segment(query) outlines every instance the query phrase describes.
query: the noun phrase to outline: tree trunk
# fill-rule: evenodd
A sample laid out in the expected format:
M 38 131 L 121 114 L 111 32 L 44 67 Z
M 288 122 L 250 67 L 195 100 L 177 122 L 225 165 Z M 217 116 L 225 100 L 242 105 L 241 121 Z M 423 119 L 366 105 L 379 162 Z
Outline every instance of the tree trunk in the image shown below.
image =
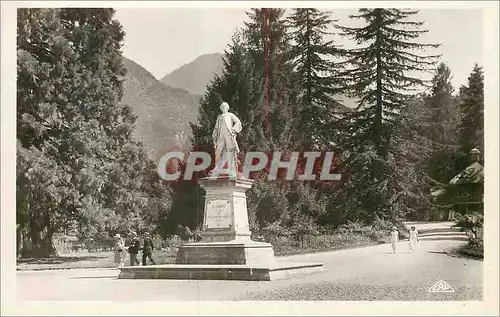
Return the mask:
M 382 64 L 382 59 L 381 52 L 382 48 L 380 47 L 381 39 L 381 29 L 382 19 L 381 15 L 380 10 L 377 10 L 377 14 L 376 19 L 379 25 L 378 27 L 376 41 L 375 45 L 377 46 L 376 57 L 377 78 L 376 83 L 376 103 L 374 120 L 373 133 L 374 146 L 378 155 L 383 158 L 386 158 L 386 154 L 385 147 L 382 143 L 383 118 L 382 115 L 383 110 L 382 89 L 383 89 L 382 82 L 383 75 Z
M 40 258 L 57 256 L 57 251 L 53 243 L 53 236 L 55 231 L 50 225 L 46 225 L 42 228 L 34 221 L 30 221 L 26 236 L 23 242 L 22 250 L 20 250 L 21 257 L 25 257 Z

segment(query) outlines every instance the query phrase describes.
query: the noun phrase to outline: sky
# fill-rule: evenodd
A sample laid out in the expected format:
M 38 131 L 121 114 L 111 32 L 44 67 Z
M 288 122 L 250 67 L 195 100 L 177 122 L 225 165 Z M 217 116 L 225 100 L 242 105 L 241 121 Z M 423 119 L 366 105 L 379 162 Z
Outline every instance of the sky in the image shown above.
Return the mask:
M 243 26 L 247 18 L 244 8 L 118 8 L 115 16 L 121 23 L 126 33 L 123 49 L 123 54 L 141 65 L 159 79 L 181 66 L 192 61 L 200 55 L 218 52 L 223 53 L 236 29 Z M 418 38 L 418 42 L 441 44 L 439 48 L 426 51 L 427 54 L 442 54 L 441 60 L 448 64 L 452 72 L 452 83 L 457 91 L 460 86 L 466 84 L 467 79 L 475 64 L 483 65 L 483 13 L 481 9 L 438 9 L 421 9 L 418 14 L 413 16 L 412 20 L 424 22 L 423 29 L 430 31 Z M 359 25 L 358 21 L 347 18 L 349 14 L 355 14 L 357 10 L 347 9 L 331 9 L 332 17 L 339 20 L 338 24 L 350 26 Z M 345 39 L 336 43 L 342 45 L 350 45 L 349 40 Z

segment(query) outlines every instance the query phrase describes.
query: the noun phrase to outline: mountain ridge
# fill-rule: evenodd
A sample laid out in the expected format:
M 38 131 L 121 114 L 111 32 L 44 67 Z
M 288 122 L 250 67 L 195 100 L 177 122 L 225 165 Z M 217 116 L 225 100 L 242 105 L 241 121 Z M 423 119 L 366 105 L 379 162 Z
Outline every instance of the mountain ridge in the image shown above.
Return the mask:
M 187 64 L 182 65 L 160 79 L 161 82 L 168 86 L 183 89 L 193 94 L 200 95 L 204 94 L 207 86 L 216 74 L 221 74 L 223 67 L 223 60 L 224 54 L 217 52 L 215 53 L 203 54 Z
M 178 88 L 166 86 L 153 76 L 149 71 L 133 60 L 123 57 L 123 62 L 127 70 L 124 83 L 124 94 L 122 100 L 122 104 L 126 104 L 130 106 L 137 117 L 136 128 L 134 134 L 136 138 L 144 143 L 150 157 L 156 160 L 161 152 L 175 144 L 180 139 L 182 143 L 186 143 L 189 135 L 189 122 L 193 122 L 197 120 L 199 101 L 201 96 L 189 93 L 188 91 Z

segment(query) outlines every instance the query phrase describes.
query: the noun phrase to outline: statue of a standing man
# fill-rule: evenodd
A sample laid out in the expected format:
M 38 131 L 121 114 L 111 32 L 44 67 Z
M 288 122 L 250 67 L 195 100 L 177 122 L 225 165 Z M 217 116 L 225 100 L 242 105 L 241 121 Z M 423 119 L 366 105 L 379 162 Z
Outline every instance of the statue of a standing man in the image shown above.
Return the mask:
M 229 106 L 227 102 L 222 102 L 220 108 L 222 112 L 218 117 L 212 134 L 215 150 L 215 166 L 213 172 L 219 170 L 219 168 L 224 166 L 226 159 L 228 160 L 228 165 L 229 169 L 234 176 L 237 173 L 235 163 L 236 154 L 239 153 L 239 147 L 236 138 L 236 134 L 242 131 L 242 125 L 240 120 L 233 113 L 229 112 Z M 224 158 L 221 165 L 221 158 Z

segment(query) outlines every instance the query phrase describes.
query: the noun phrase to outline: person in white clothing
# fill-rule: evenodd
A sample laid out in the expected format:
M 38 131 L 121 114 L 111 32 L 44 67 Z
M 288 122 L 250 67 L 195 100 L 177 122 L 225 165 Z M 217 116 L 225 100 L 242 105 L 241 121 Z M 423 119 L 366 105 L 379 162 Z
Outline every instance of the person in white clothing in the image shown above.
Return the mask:
M 412 226 L 410 231 L 409 232 L 409 244 L 410 252 L 415 252 L 416 244 L 419 241 L 418 236 L 418 231 L 417 231 L 415 226 Z
M 116 234 L 114 237 L 114 261 L 118 266 L 118 268 L 122 268 L 124 265 L 124 255 L 125 247 L 123 238 L 121 238 L 120 234 Z
M 392 230 L 390 239 L 392 248 L 394 254 L 396 253 L 396 249 L 397 243 L 399 240 L 399 232 L 398 232 L 396 227 L 393 227 Z

